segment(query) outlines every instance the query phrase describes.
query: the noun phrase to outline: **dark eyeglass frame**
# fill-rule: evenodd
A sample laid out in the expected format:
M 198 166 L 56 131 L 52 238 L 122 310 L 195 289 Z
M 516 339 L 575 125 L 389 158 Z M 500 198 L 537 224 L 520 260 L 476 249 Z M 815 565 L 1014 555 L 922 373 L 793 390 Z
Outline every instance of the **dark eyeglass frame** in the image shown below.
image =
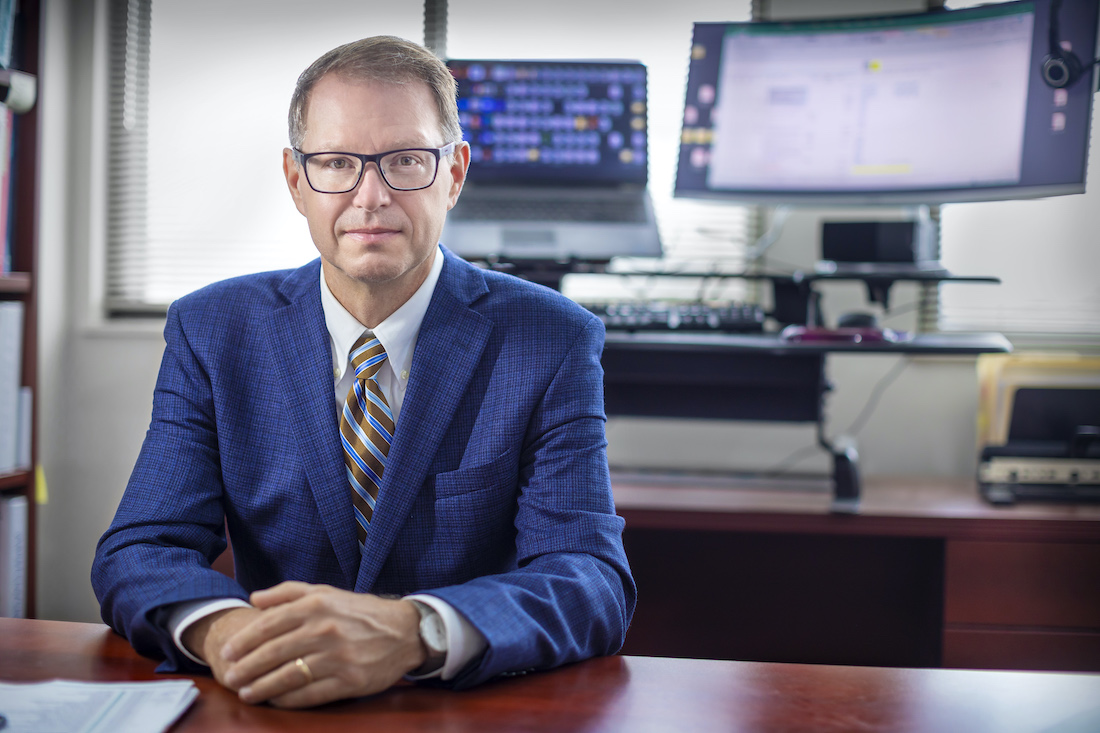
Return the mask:
M 438 148 L 403 148 L 372 154 L 361 154 L 339 151 L 321 151 L 313 153 L 305 153 L 297 148 L 292 148 L 294 160 L 302 169 L 311 188 L 318 193 L 335 194 L 342 194 L 347 193 L 357 188 L 361 182 L 368 163 L 375 163 L 381 178 L 388 187 L 395 191 L 413 191 L 426 189 L 433 185 L 438 175 L 440 161 L 444 156 L 449 155 L 455 150 L 457 143 L 452 142 Z M 401 152 L 428 152 L 434 154 L 436 166 L 431 181 L 425 185 L 412 188 L 401 188 L 393 185 L 387 178 L 380 164 L 381 160 L 385 157 Z M 353 185 L 342 191 L 323 191 L 316 188 L 310 180 L 306 163 L 309 159 L 321 155 L 341 155 L 355 158 L 361 160 L 361 165 L 358 178 Z

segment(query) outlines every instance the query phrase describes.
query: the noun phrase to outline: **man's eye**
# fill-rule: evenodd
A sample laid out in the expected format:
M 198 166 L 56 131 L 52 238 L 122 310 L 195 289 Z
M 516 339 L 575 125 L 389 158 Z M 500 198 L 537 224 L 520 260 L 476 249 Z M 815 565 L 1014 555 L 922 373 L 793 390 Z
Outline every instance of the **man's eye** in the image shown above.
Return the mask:
M 332 158 L 324 161 L 324 167 L 333 170 L 339 171 L 348 169 L 353 167 L 351 161 L 346 158 Z
M 420 164 L 420 162 L 418 158 L 412 155 L 402 155 L 397 157 L 396 164 L 399 167 L 412 167 Z

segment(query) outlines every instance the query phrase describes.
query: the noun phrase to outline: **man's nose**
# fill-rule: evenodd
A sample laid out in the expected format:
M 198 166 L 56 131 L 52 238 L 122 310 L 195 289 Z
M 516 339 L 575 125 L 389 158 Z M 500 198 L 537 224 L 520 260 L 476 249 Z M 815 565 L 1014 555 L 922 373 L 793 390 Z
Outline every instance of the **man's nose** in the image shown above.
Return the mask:
M 389 203 L 391 190 L 382 178 L 381 172 L 377 165 L 367 163 L 358 187 L 355 191 L 353 202 L 356 206 L 368 210 L 372 210 Z

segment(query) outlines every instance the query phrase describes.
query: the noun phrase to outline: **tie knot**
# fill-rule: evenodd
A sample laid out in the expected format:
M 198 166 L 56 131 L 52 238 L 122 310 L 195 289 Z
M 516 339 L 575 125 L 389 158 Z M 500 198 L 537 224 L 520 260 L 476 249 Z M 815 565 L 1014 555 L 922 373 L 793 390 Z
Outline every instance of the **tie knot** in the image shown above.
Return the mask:
M 355 372 L 356 378 L 362 380 L 374 377 L 387 357 L 385 350 L 380 341 L 371 334 L 365 334 L 356 341 L 350 352 L 350 359 Z

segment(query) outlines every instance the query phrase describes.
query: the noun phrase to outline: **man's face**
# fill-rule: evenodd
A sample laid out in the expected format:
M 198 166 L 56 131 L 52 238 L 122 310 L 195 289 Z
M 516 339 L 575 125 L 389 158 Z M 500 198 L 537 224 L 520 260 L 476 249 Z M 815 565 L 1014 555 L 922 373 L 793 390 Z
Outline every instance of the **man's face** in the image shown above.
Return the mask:
M 463 143 L 456 148 L 455 163 L 442 158 L 435 182 L 429 188 L 413 191 L 394 191 L 382 180 L 376 163 L 367 163 L 358 187 L 342 195 L 314 192 L 288 150 L 284 150 L 284 172 L 297 208 L 307 219 L 311 236 L 325 264 L 326 279 L 336 295 L 355 287 L 356 282 L 375 286 L 392 285 L 410 295 L 427 276 L 448 210 L 456 203 L 469 161 L 469 148 Z M 436 148 L 453 141 L 441 139 L 439 115 L 427 84 L 418 81 L 401 85 L 352 80 L 329 73 L 314 86 L 305 114 L 305 135 L 300 148 L 305 153 L 332 151 L 371 154 L 405 148 Z

